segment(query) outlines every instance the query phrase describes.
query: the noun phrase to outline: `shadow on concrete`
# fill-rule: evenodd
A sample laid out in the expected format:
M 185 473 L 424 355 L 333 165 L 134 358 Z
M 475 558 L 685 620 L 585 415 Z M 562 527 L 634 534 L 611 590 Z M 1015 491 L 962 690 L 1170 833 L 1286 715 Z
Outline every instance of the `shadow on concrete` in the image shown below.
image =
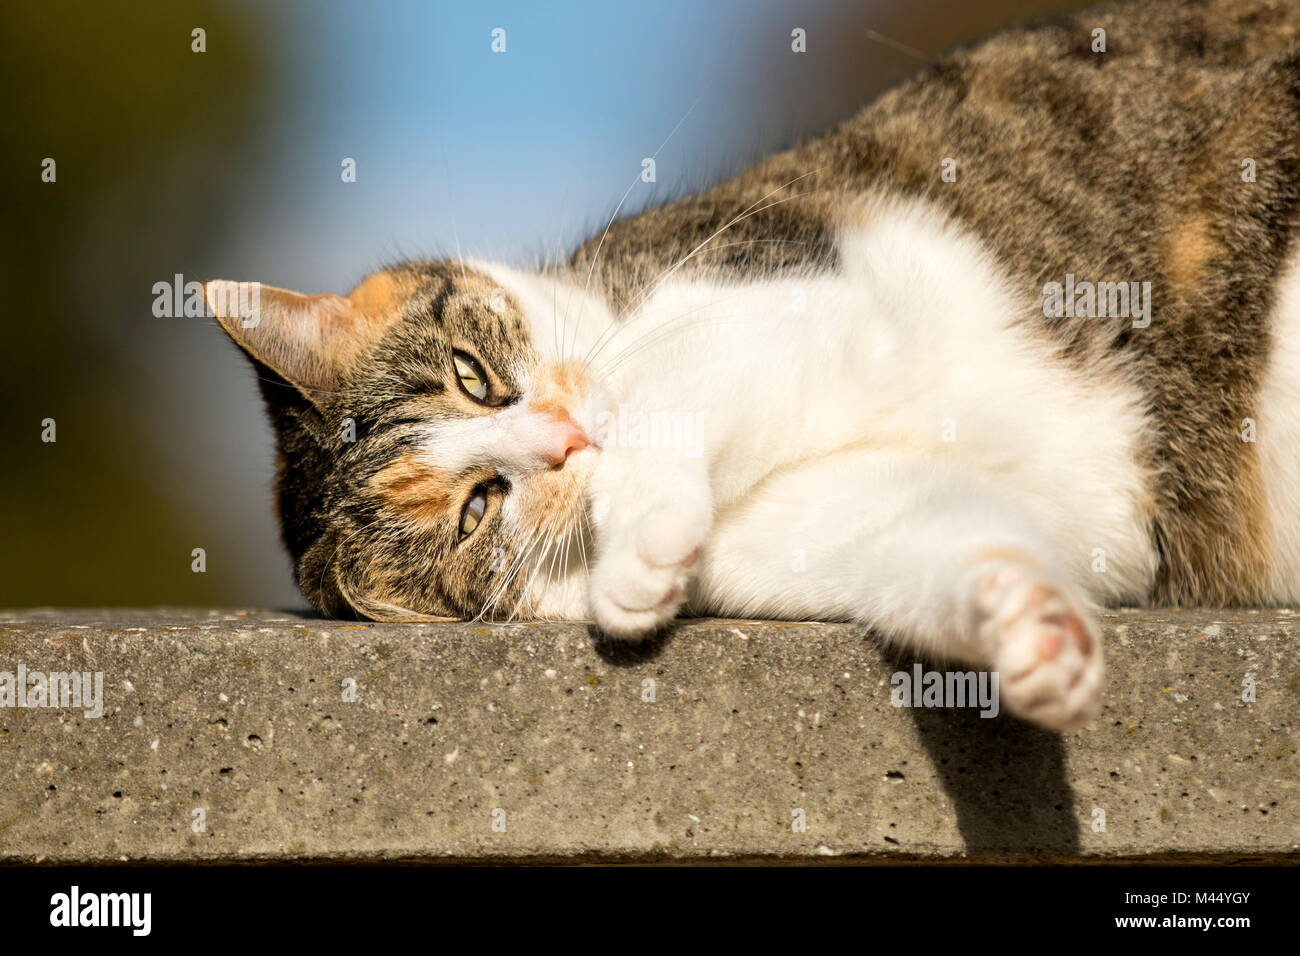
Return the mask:
M 324 621 L 337 620 L 352 623 L 361 619 L 355 617 L 351 619 L 337 617 L 323 614 L 314 608 L 305 605 L 296 607 L 274 607 L 270 609 L 273 613 L 294 616 L 308 620 Z
M 969 855 L 1012 854 L 1055 856 L 1077 854 L 1080 849 L 1079 831 L 1080 819 L 1068 781 L 1063 737 L 1003 712 L 992 718 L 980 717 L 976 707 L 910 708 L 919 737 L 956 812 L 958 827 Z M 890 664 L 909 671 L 918 658 L 896 648 L 886 652 Z M 921 661 L 927 669 L 958 668 L 931 661 Z
M 593 625 L 588 627 L 588 635 L 596 654 L 605 662 L 613 666 L 628 667 L 646 663 L 657 658 L 670 643 L 677 627 L 686 622 L 676 619 L 670 627 L 660 631 L 644 641 L 634 642 L 616 640 L 605 635 Z

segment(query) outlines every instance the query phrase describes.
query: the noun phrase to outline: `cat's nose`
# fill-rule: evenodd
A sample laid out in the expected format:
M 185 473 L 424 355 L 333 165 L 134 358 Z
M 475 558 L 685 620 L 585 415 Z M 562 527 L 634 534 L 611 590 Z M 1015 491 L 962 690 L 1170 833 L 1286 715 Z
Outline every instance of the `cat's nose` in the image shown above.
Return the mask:
M 553 411 L 545 453 L 550 465 L 559 465 L 564 463 L 570 455 L 589 447 L 591 443 L 586 434 L 572 419 L 566 410 Z

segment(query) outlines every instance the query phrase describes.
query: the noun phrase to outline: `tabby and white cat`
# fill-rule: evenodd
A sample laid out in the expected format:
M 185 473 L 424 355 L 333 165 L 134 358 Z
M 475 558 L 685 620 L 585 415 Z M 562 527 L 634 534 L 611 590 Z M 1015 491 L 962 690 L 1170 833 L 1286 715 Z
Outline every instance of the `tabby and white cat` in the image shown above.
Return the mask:
M 612 639 L 643 640 L 680 614 L 858 621 L 919 651 L 1000 670 L 1003 704 L 1048 728 L 1077 728 L 1098 712 L 1104 657 L 1091 611 L 1097 604 L 1248 604 L 1300 600 L 1300 259 L 1290 248 L 1300 181 L 1300 5 L 1290 0 L 1145 0 L 1059 18 L 948 56 L 821 139 L 777 155 L 712 191 L 618 221 L 556 268 L 527 271 L 487 262 L 405 262 L 369 276 L 345 298 L 261 288 L 257 309 L 239 309 L 233 283 L 207 283 L 211 308 L 256 366 L 279 440 L 277 509 L 302 591 L 322 612 L 387 620 L 478 617 L 591 620 Z

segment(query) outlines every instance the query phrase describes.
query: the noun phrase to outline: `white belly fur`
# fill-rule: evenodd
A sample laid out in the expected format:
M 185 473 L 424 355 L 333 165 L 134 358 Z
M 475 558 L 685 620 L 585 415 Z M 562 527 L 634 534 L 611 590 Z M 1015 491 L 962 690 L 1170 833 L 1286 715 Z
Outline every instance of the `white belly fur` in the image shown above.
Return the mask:
M 1271 356 L 1260 391 L 1256 429 L 1256 439 L 1265 490 L 1269 524 L 1270 598 L 1277 603 L 1293 603 L 1300 599 L 1300 247 L 1294 246 L 1281 272 L 1269 327 L 1273 334 Z

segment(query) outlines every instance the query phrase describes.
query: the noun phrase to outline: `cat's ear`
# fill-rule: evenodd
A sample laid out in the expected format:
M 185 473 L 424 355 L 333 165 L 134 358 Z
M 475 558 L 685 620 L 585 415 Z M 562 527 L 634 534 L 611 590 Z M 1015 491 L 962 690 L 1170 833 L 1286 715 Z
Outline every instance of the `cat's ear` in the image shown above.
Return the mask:
M 261 284 L 214 280 L 204 283 L 205 301 L 223 328 L 247 353 L 302 390 L 309 397 L 336 388 L 344 371 L 378 340 L 396 312 L 390 297 L 378 294 L 373 285 L 387 281 L 376 276 L 364 282 L 346 298 L 328 294 L 308 295 Z

